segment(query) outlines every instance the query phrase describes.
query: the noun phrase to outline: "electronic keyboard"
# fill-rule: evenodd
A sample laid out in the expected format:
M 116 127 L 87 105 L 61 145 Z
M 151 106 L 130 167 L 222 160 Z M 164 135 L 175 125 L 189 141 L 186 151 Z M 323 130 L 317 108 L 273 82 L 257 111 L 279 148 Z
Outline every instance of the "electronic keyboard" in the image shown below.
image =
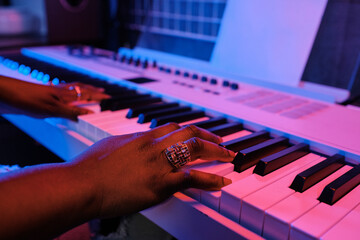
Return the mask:
M 67 162 L 95 142 L 106 137 L 148 130 L 170 122 L 176 122 L 181 125 L 193 124 L 223 137 L 223 146 L 238 153 L 232 163 L 194 161 L 185 167 L 220 175 L 232 179 L 233 183 L 218 191 L 211 192 L 194 189 L 190 189 L 177 193 L 169 200 L 159 205 L 143 211 L 143 215 L 177 238 L 182 239 L 268 239 L 323 239 L 354 238 L 359 234 L 360 196 L 360 125 L 360 110 L 278 90 L 250 84 L 248 80 L 226 77 L 178 66 L 144 56 L 136 55 L 129 50 L 114 52 L 83 46 L 53 46 L 22 49 L 22 54 L 8 54 L 0 57 L 0 70 L 2 74 L 41 84 L 68 82 L 82 82 L 104 88 L 111 98 L 103 101 L 99 104 L 90 102 L 78 104 L 94 111 L 93 114 L 79 116 L 78 122 L 55 118 L 42 120 L 18 115 L 3 116 L 61 157 Z

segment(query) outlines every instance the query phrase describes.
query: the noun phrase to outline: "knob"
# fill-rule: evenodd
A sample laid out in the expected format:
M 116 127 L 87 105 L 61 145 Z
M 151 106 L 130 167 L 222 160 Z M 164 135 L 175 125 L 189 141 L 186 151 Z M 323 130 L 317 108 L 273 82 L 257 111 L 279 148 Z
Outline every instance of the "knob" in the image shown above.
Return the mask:
M 230 86 L 230 82 L 228 80 L 224 80 L 222 85 L 225 87 L 226 87 Z
M 232 83 L 230 86 L 231 89 L 233 90 L 237 90 L 239 87 L 240 86 L 236 83 Z
M 217 79 L 213 78 L 210 80 L 210 84 L 215 85 L 217 84 Z

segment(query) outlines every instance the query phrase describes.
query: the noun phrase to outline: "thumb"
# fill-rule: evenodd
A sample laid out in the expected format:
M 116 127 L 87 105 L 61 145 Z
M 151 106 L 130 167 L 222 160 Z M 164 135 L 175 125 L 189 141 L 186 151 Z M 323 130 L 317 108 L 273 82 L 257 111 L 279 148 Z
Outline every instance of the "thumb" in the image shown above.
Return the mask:
M 168 182 L 175 191 L 174 192 L 184 189 L 189 188 L 196 188 L 210 191 L 214 191 L 219 190 L 223 187 L 232 183 L 230 179 L 220 176 L 195 170 L 192 170 L 183 172 L 185 171 L 176 172 L 170 175 Z

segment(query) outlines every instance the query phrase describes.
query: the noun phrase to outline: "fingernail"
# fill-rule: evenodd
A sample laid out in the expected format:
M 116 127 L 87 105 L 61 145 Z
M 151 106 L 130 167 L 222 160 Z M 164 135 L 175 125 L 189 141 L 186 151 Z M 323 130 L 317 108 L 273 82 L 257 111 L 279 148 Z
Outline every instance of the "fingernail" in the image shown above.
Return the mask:
M 223 182 L 224 186 L 226 186 L 232 183 L 232 180 L 228 178 L 223 177 Z
M 224 142 L 223 141 L 222 137 L 218 136 L 217 136 L 219 144 L 220 143 Z
M 78 115 L 83 115 L 93 113 L 93 111 L 86 109 L 82 109 L 78 112 L 81 113 Z
M 229 155 L 233 158 L 236 156 L 236 153 L 230 150 L 228 150 Z

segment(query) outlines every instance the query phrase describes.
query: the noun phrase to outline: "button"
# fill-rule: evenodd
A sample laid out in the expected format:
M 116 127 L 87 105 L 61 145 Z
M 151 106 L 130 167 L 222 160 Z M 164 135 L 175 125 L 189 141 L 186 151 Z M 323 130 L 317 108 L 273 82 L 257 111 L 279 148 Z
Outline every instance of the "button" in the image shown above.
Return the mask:
M 232 83 L 230 86 L 231 89 L 233 90 L 237 90 L 239 87 L 240 86 L 236 83 Z
M 22 73 L 25 75 L 29 75 L 31 71 L 31 68 L 28 66 L 26 66 Z
M 146 59 L 142 64 L 142 66 L 144 69 L 148 68 L 148 60 Z
M 138 66 L 136 67 L 140 66 L 141 62 L 141 60 L 139 57 L 135 62 L 135 66 Z
M 134 60 L 133 57 L 129 57 L 127 60 L 127 64 L 132 64 L 133 60 Z
M 60 82 L 59 78 L 54 78 L 52 81 L 53 86 L 54 85 L 58 85 Z
M 209 79 L 205 76 L 204 75 L 201 79 L 202 82 L 207 82 L 208 80 Z
M 127 57 L 126 55 L 123 55 L 120 59 L 121 62 L 124 63 L 126 61 Z
M 171 68 L 167 68 L 165 71 L 167 72 L 165 73 L 171 74 L 172 72 Z
M 196 80 L 197 78 L 198 80 L 198 75 L 197 74 L 193 74 L 192 77 L 192 79 Z
M 39 70 L 34 69 L 31 74 L 32 79 L 33 78 L 36 78 L 39 72 L 37 71 Z
M 224 80 L 222 85 L 225 87 L 226 87 L 230 86 L 230 84 L 228 80 Z
M 157 62 L 158 61 L 154 60 L 152 65 L 154 69 L 155 68 L 157 67 Z
M 21 64 L 18 69 L 19 74 L 20 73 L 24 73 L 23 72 L 26 67 L 25 65 Z
M 187 72 L 184 72 L 183 76 L 185 77 L 189 77 L 191 75 Z
M 181 74 L 180 70 L 176 70 L 175 73 L 175 75 L 181 75 Z
M 215 85 L 217 84 L 217 79 L 214 78 L 210 80 L 210 84 Z
M 42 81 L 42 79 L 44 75 L 44 73 L 43 72 L 39 72 L 36 77 L 36 78 L 38 81 Z
M 162 66 L 161 66 L 157 69 L 160 71 L 164 71 L 166 69 Z
M 50 76 L 47 74 L 45 74 L 42 79 L 42 81 L 45 85 L 46 84 L 50 81 Z
M 19 66 L 19 63 L 17 62 L 12 62 L 10 66 L 11 69 L 13 70 L 17 70 Z

